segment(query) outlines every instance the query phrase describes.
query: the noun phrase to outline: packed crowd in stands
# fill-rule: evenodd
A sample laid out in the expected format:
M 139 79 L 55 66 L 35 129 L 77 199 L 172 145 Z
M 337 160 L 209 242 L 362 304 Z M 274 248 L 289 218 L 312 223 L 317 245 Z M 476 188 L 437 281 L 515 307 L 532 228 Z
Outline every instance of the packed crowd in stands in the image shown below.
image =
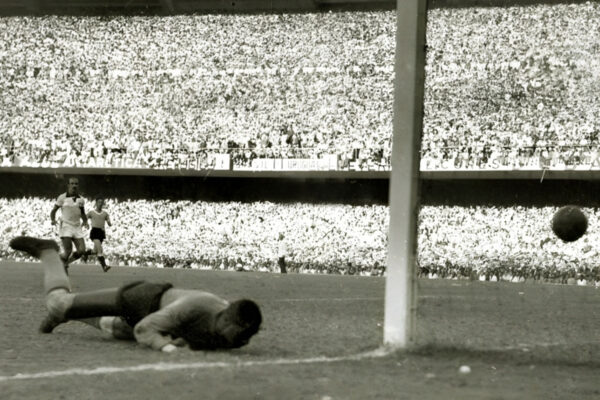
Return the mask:
M 390 147 L 391 110 L 381 113 L 382 102 L 391 106 L 391 80 L 393 53 L 393 14 L 367 13 L 334 14 L 249 16 L 119 17 L 110 19 L 73 17 L 9 18 L 0 21 L 3 47 L 0 59 L 3 116 L 0 129 L 8 133 L 2 145 L 24 165 L 40 162 L 85 166 L 99 161 L 111 165 L 125 156 L 127 162 L 152 168 L 167 168 L 171 165 L 184 166 L 200 152 L 233 152 L 241 164 L 248 158 L 245 153 L 254 153 L 254 157 L 317 157 L 330 152 L 360 154 L 365 159 Z
M 13 17 L 0 19 L 0 165 L 171 168 L 211 168 L 215 153 L 230 153 L 237 167 L 247 167 L 254 158 L 317 158 L 331 153 L 339 155 L 341 168 L 389 168 L 392 128 L 395 15 L 394 11 L 274 15 L 210 15 L 163 17 Z M 557 160 L 557 166 L 594 159 L 599 147 L 600 107 L 596 89 L 600 67 L 598 52 L 599 33 L 589 26 L 600 26 L 600 3 L 504 8 L 432 9 L 428 17 L 426 82 L 422 157 L 425 168 L 493 168 L 499 164 L 509 168 L 539 165 L 547 154 Z
M 517 168 L 562 168 L 576 165 L 599 167 L 595 159 L 600 147 L 600 103 L 594 89 L 599 76 L 600 58 L 597 53 L 599 32 L 590 33 L 584 21 L 600 23 L 600 3 L 587 3 L 578 5 L 518 7 L 483 9 L 442 9 L 433 11 L 428 19 L 425 106 L 423 146 L 424 162 L 430 164 L 430 168 Z
M 221 203 L 181 201 L 109 200 L 107 209 L 116 223 L 107 231 L 106 252 L 112 265 L 277 272 L 281 236 L 287 250 L 286 258 L 289 272 L 381 276 L 386 272 L 388 208 L 383 206 L 319 205 L 301 203 L 281 204 L 266 202 L 242 203 L 237 202 Z M 564 282 L 571 278 L 592 283 L 600 282 L 600 269 L 598 265 L 600 234 L 594 226 L 577 242 L 566 244 L 555 237 L 550 228 L 550 221 L 556 207 L 462 207 L 424 206 L 420 213 L 418 262 L 421 275 L 435 277 L 498 280 L 518 280 L 529 279 Z M 48 216 L 53 200 L 40 198 L 0 199 L 0 230 L 5 238 L 23 234 L 57 238 Z M 0 259 L 24 259 L 22 255 L 11 251 L 4 239 L 0 245 Z M 600 209 L 584 209 L 592 221 L 600 218 Z
M 490 280 L 521 280 L 526 279 L 565 283 L 570 279 L 595 283 L 600 281 L 600 268 L 597 261 L 600 250 L 597 245 L 600 232 L 592 225 L 589 230 L 580 240 L 570 243 L 565 243 L 555 237 L 551 229 L 551 219 L 557 207 L 503 207 L 483 206 L 469 207 L 447 206 L 426 206 L 421 209 L 419 232 L 419 265 L 423 273 L 431 274 L 439 277 L 466 277 Z M 600 216 L 600 208 L 587 208 L 583 210 L 592 221 Z
M 268 202 L 248 203 L 222 203 L 179 201 L 120 201 L 110 200 L 106 208 L 115 224 L 107 231 L 106 252 L 114 264 L 123 265 L 224 269 L 244 268 L 259 271 L 276 271 L 281 233 L 290 253 L 286 255 L 289 270 L 294 272 L 365 274 L 382 275 L 386 251 L 385 244 L 386 232 L 381 228 L 387 226 L 387 209 L 379 206 L 354 207 L 341 205 L 277 204 Z M 0 230 L 5 238 L 24 233 L 30 235 L 55 237 L 48 215 L 53 203 L 52 199 L 32 198 L 0 199 Z M 8 249 L 4 239 L 0 245 L 0 257 L 21 257 Z

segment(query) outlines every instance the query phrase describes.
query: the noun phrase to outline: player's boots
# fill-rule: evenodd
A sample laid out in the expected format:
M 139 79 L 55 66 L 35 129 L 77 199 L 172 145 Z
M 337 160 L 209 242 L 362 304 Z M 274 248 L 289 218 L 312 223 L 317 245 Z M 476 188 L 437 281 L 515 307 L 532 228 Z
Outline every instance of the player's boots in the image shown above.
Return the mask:
M 107 272 L 111 267 L 107 265 L 105 260 L 104 256 L 99 256 L 97 257 L 99 261 L 104 272 Z
M 50 249 L 59 252 L 59 247 L 57 243 L 53 240 L 49 240 L 36 238 L 27 236 L 19 236 L 12 239 L 9 244 L 12 249 L 25 252 L 30 255 L 36 258 L 39 258 L 42 251 Z
M 39 332 L 45 334 L 52 333 L 53 329 L 57 326 L 64 321 L 58 320 L 54 318 L 49 313 L 43 320 L 39 327 Z

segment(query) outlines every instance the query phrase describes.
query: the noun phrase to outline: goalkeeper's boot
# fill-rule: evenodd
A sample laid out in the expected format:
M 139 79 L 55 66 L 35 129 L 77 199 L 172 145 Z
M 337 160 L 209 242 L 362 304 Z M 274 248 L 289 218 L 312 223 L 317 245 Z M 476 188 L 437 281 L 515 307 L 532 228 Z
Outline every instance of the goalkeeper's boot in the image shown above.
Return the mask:
M 53 240 L 49 240 L 36 238 L 28 236 L 19 236 L 12 239 L 9 244 L 11 248 L 15 250 L 22 251 L 34 257 L 39 259 L 40 255 L 43 250 L 52 250 L 59 251 L 59 247 L 57 243 Z

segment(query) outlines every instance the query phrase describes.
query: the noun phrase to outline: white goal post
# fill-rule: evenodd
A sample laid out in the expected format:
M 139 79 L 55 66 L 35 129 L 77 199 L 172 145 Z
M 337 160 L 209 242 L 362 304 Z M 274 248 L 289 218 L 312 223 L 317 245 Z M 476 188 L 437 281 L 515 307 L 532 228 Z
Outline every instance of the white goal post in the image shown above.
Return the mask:
M 397 10 L 394 95 L 393 138 L 391 161 L 392 170 L 390 175 L 388 255 L 386 277 L 384 333 L 384 344 L 403 349 L 408 348 L 415 343 L 416 308 L 416 281 L 417 221 L 419 205 L 419 174 L 423 108 L 425 57 L 425 42 L 427 11 L 427 0 L 397 0 Z

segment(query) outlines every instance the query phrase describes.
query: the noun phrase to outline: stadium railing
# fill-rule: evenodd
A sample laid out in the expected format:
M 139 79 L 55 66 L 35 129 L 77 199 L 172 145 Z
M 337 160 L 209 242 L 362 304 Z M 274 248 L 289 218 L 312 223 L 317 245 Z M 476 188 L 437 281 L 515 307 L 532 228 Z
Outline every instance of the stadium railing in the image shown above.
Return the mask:
M 290 171 L 390 171 L 390 158 L 372 149 L 349 149 L 345 151 L 328 147 L 317 147 L 313 148 L 284 146 L 244 148 L 240 147 L 221 148 L 175 149 L 167 148 L 130 151 L 126 149 L 106 149 L 100 156 L 82 151 L 28 151 L 0 146 L 0 167 L 4 169 L 16 167 L 41 168 L 99 168 L 173 170 Z M 437 147 L 427 146 L 421 151 L 421 171 L 483 171 L 506 170 L 512 171 L 577 170 L 600 170 L 600 145 L 552 145 L 513 147 L 494 145 Z

